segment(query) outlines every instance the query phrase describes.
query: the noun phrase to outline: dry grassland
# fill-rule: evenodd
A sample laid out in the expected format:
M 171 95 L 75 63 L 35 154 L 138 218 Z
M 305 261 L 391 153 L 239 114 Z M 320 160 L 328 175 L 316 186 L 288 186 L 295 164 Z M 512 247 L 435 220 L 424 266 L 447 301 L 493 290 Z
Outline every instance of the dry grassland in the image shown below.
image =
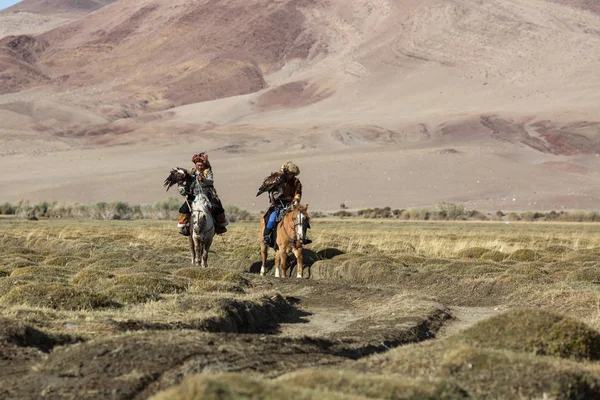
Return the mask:
M 274 398 L 293 393 L 298 398 L 388 399 L 483 398 L 586 398 L 600 394 L 600 224 L 431 222 L 315 219 L 309 236 L 315 241 L 304 252 L 309 267 L 303 281 L 257 276 L 260 263 L 256 223 L 237 223 L 213 244 L 207 270 L 190 265 L 187 241 L 178 235 L 173 223 L 160 221 L 21 220 L 0 218 L 0 398 L 56 398 L 73 393 L 82 398 Z M 488 309 L 497 314 L 441 339 L 430 340 L 443 325 L 461 323 L 453 309 Z M 36 382 L 28 387 L 18 384 L 24 379 Z

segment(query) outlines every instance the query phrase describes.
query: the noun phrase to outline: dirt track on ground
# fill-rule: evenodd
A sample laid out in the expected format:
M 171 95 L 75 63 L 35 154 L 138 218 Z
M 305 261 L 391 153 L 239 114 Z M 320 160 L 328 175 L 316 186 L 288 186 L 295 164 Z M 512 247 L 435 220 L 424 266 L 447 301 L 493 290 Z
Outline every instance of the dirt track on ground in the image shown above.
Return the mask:
M 381 352 L 400 345 L 434 338 L 438 330 L 451 318 L 446 308 L 433 300 L 401 292 L 398 287 L 367 287 L 335 282 L 259 277 L 252 274 L 250 278 L 255 290 L 277 290 L 288 301 L 288 311 L 277 324 L 265 331 L 246 334 L 220 333 L 186 329 L 156 330 L 132 325 L 132 331 L 74 344 L 57 345 L 47 353 L 52 344 L 44 345 L 44 337 L 26 336 L 32 328 L 13 320 L 14 329 L 2 333 L 3 341 L 0 379 L 3 398 L 61 398 L 68 395 L 83 398 L 145 398 L 178 382 L 190 373 L 213 372 L 244 372 L 272 377 L 310 366 L 340 366 L 370 354 Z M 22 379 L 13 379 L 18 374 Z

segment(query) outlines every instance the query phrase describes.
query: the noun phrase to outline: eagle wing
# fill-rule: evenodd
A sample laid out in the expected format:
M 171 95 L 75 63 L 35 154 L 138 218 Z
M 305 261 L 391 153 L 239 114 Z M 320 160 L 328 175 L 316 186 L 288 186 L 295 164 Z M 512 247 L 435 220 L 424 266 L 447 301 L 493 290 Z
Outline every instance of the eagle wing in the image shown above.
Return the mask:
M 188 171 L 183 168 L 178 167 L 173 169 L 172 169 L 169 175 L 165 180 L 163 184 L 167 191 L 174 185 L 179 184 L 183 184 L 187 179 L 189 175 Z
M 273 190 L 283 182 L 283 174 L 280 172 L 275 172 L 265 178 L 263 182 L 258 191 L 256 196 L 258 196 L 265 192 L 268 192 Z

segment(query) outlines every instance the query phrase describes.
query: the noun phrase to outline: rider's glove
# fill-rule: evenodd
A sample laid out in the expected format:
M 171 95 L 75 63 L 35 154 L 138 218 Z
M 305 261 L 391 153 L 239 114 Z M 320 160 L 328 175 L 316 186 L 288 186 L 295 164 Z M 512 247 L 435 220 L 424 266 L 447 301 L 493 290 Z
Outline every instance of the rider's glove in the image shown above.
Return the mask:
M 183 196 L 187 195 L 186 194 L 186 187 L 184 186 L 179 186 L 178 189 L 179 193 Z

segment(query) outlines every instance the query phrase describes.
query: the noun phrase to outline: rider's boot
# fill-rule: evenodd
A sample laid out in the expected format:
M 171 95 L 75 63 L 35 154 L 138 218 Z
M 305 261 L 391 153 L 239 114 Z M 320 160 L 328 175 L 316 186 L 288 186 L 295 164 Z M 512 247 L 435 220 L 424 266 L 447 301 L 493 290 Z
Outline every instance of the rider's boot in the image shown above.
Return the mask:
M 215 229 L 215 233 L 218 234 L 222 234 L 228 232 L 226 226 L 229 225 L 224 213 L 220 213 L 222 214 L 217 215 L 215 219 L 216 220 Z
M 312 240 L 309 239 L 305 236 L 303 239 L 302 243 L 305 245 L 312 243 Z
M 180 213 L 179 214 L 178 225 L 176 226 L 180 229 L 178 231 L 181 235 L 185 236 L 189 236 L 190 235 L 189 222 L 190 218 L 190 214 Z
M 272 240 L 271 235 L 272 237 L 273 228 L 265 228 L 264 233 L 263 239 L 263 243 L 268 246 L 270 246 Z

